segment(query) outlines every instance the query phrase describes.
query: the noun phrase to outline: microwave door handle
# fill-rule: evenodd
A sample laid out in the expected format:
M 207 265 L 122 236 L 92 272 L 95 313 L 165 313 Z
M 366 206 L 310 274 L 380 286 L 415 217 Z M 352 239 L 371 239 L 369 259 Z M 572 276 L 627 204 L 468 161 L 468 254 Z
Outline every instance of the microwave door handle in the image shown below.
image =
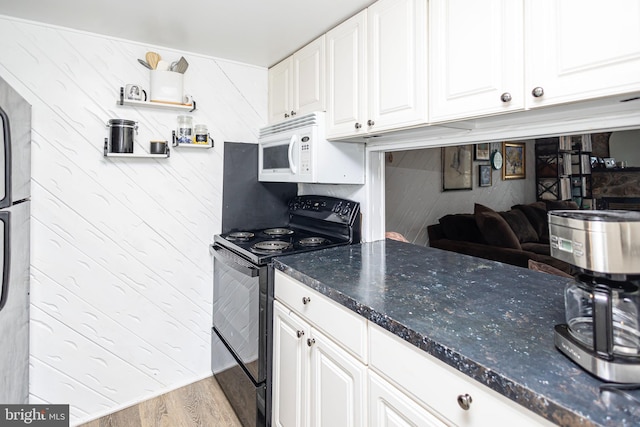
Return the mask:
M 295 133 L 291 138 L 289 144 L 288 155 L 289 167 L 292 174 L 296 174 L 297 172 L 297 167 L 295 164 L 293 160 L 293 150 L 297 139 L 297 135 Z

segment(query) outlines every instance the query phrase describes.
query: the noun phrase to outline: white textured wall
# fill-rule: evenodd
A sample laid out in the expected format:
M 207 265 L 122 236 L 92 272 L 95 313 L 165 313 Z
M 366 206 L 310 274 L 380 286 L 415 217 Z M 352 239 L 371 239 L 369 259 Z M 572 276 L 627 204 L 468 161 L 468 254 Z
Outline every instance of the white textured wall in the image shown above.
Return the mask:
M 13 19 L 0 16 L 0 74 L 33 105 L 31 317 L 30 398 L 33 403 L 71 403 L 72 426 L 209 375 L 212 275 L 208 244 L 221 227 L 222 151 L 224 140 L 256 142 L 258 128 L 266 122 L 267 69 Z M 139 121 L 136 152 L 147 151 L 149 139 L 170 139 L 179 112 L 115 106 L 119 86 L 134 82 L 148 87 L 148 71 L 136 62 L 152 49 L 173 61 L 184 55 L 191 65 L 185 76 L 185 91 L 193 95 L 198 106 L 193 122 L 207 124 L 216 146 L 212 150 L 174 148 L 169 159 L 111 159 L 102 156 L 107 121 L 113 117 Z
M 473 213 L 474 203 L 479 203 L 498 211 L 507 210 L 515 204 L 532 202 L 536 200 L 535 189 L 535 174 L 534 141 L 526 141 L 526 179 L 502 181 L 501 171 L 492 170 L 492 187 L 478 187 L 478 164 L 489 164 L 489 161 L 472 161 L 473 190 L 442 191 L 442 171 L 441 148 L 437 148 L 392 152 L 393 161 L 390 162 L 388 152 L 385 170 L 385 195 L 386 230 L 400 232 L 411 242 L 422 245 L 428 245 L 427 226 L 436 223 L 439 218 L 447 214 L 464 213 Z M 500 148 L 501 144 L 492 144 L 492 151 Z

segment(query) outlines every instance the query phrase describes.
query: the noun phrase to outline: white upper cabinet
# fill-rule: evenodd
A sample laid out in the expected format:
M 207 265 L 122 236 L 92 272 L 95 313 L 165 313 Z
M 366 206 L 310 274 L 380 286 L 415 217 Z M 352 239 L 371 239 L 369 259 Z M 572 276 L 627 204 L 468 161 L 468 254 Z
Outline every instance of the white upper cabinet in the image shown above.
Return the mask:
M 564 103 L 636 91 L 640 90 L 640 0 L 619 0 L 607 2 L 600 0 L 526 0 L 525 4 L 526 76 L 525 94 L 527 106 L 534 107 Z M 534 88 L 540 88 L 534 96 Z
M 323 35 L 296 52 L 291 56 L 269 69 L 268 75 L 269 123 L 276 123 L 297 115 L 302 115 L 312 112 L 325 110 L 325 36 Z
M 369 108 L 366 125 L 373 132 L 427 123 L 427 0 L 379 0 L 368 8 L 368 104 Z
M 328 112 L 327 137 L 332 138 L 371 133 L 427 123 L 427 9 L 426 0 L 379 0 L 367 9 L 327 33 L 328 71 Z
M 429 0 L 429 82 L 430 122 L 437 122 L 524 109 L 523 75 L 524 45 L 523 0 Z
M 367 106 L 366 51 L 366 36 L 367 11 L 364 10 L 330 31 L 326 34 L 327 52 L 327 113 L 326 117 L 327 127 L 326 135 L 330 138 L 367 132 L 361 125 L 366 122 Z

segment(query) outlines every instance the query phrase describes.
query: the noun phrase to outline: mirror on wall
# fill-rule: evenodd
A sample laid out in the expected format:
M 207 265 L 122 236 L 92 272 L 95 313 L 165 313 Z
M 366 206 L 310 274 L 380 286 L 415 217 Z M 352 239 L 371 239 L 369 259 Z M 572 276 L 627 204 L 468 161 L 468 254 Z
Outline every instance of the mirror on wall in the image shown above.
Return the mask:
M 640 167 L 640 129 L 635 130 L 617 131 L 611 133 L 609 140 L 609 156 L 617 162 L 624 162 L 626 167 Z

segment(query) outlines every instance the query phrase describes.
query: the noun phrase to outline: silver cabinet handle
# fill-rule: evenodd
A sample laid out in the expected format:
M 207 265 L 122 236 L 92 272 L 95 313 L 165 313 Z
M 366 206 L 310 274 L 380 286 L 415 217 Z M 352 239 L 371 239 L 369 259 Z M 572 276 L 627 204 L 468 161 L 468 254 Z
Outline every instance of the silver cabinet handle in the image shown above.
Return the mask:
M 535 87 L 532 91 L 532 95 L 537 98 L 542 97 L 544 94 L 544 89 L 541 87 Z
M 372 126 L 376 124 L 375 123 L 373 120 L 368 120 L 367 123 L 368 126 Z
M 360 129 L 362 126 L 360 123 L 355 123 L 355 129 Z
M 296 115 L 296 112 L 292 110 L 290 114 L 292 117 Z
M 287 114 L 286 112 L 284 115 L 284 118 L 288 118 L 289 116 L 288 112 Z
M 464 410 L 469 410 L 472 402 L 472 398 L 469 394 L 465 394 L 463 395 L 459 395 L 457 398 L 457 402 L 460 407 Z
M 297 330 L 297 334 L 296 332 L 298 338 L 302 338 L 300 337 L 304 336 L 304 331 L 302 330 Z
M 314 343 L 315 345 L 315 340 L 314 338 L 311 338 L 307 339 L 307 344 L 310 348 Z
M 506 92 L 502 94 L 500 98 L 502 102 L 506 103 L 511 101 L 512 99 L 512 97 L 510 93 Z
M 302 303 L 305 305 L 309 303 L 311 301 L 310 297 L 303 297 L 302 299 Z

